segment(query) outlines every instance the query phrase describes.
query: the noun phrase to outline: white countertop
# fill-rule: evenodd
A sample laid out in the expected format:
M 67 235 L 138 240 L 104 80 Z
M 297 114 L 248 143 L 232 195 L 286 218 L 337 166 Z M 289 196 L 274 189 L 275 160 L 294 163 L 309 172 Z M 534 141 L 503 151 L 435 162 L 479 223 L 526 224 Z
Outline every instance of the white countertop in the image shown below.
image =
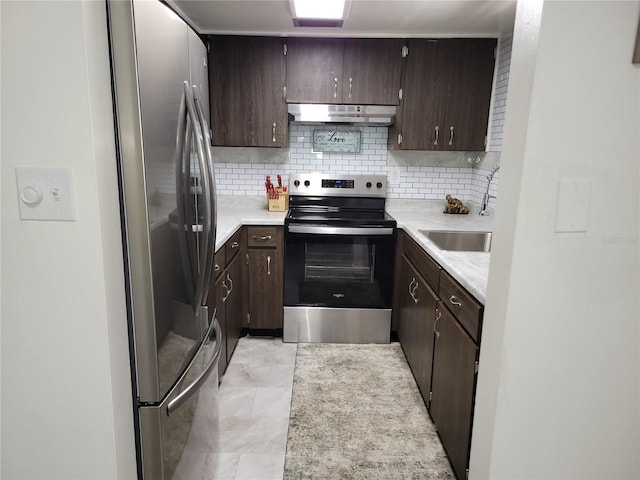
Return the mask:
M 386 203 L 386 211 L 398 222 L 398 228 L 402 228 L 408 234 L 454 278 L 472 294 L 480 303 L 485 304 L 490 254 L 482 252 L 458 252 L 441 250 L 430 240 L 421 234 L 418 230 L 489 231 L 493 231 L 493 211 L 487 216 L 479 216 L 479 207 L 471 203 L 467 204 L 470 214 L 443 214 L 445 200 L 420 200 L 388 199 Z
M 463 215 L 451 215 L 442 213 L 446 201 L 422 200 L 387 199 L 386 210 L 398 222 L 398 227 L 403 229 L 454 278 L 463 286 L 481 303 L 485 303 L 490 254 L 481 252 L 458 252 L 441 250 L 433 243 L 421 234 L 418 230 L 493 231 L 493 212 L 488 216 L 478 216 L 479 208 L 473 204 L 468 204 L 471 213 Z M 283 225 L 286 212 L 268 212 L 266 205 L 266 199 L 261 196 L 218 196 L 218 218 L 216 250 L 222 246 L 241 225 Z
M 269 212 L 267 208 L 267 202 L 266 197 L 260 196 L 231 196 L 217 195 L 217 221 L 216 250 L 223 246 L 236 230 L 242 225 L 283 225 L 285 216 L 287 212 Z

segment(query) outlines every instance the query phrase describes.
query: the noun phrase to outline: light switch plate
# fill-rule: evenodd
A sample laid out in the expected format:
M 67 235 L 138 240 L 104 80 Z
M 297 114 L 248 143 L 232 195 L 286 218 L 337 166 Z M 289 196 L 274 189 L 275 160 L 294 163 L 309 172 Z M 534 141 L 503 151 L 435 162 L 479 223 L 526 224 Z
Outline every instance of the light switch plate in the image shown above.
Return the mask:
M 587 232 L 588 228 L 589 212 L 591 192 L 591 179 L 564 179 L 559 181 L 555 231 L 559 233 L 582 232 Z
M 76 216 L 71 168 L 20 167 L 16 167 L 17 190 L 21 220 L 33 220 L 76 221 Z

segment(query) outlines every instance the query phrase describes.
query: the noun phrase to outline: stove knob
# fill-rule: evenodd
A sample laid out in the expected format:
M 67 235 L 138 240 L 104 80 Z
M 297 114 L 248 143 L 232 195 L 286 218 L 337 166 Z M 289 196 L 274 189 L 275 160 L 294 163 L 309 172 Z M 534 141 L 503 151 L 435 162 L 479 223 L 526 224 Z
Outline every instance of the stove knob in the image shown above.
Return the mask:
M 370 188 L 372 187 L 372 183 L 370 182 L 366 182 L 366 188 Z
M 377 188 L 382 188 L 383 184 L 381 182 L 377 182 L 377 185 L 376 183 Z
M 305 187 L 309 187 L 310 186 L 310 182 L 309 180 L 305 180 L 304 183 Z
M 297 187 L 300 185 L 300 181 L 299 180 L 295 180 L 294 182 L 294 186 Z

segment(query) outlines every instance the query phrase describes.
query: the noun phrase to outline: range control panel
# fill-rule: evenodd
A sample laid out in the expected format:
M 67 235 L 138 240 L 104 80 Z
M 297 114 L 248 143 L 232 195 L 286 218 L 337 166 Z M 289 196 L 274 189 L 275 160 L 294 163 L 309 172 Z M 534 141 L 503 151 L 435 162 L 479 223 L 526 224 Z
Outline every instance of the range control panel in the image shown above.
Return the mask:
M 386 198 L 387 190 L 387 177 L 384 175 L 353 175 L 349 174 L 345 175 L 314 173 L 302 173 L 298 174 L 291 174 L 290 179 L 290 195 L 319 196 L 349 196 Z
M 352 179 L 322 179 L 321 184 L 322 188 L 348 188 L 353 189 L 356 182 Z

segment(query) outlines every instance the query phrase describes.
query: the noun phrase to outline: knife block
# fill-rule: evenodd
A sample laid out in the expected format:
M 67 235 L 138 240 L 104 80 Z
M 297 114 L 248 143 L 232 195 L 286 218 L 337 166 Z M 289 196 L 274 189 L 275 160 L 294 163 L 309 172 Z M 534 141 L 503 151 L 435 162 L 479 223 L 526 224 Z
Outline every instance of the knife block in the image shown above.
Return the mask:
M 268 211 L 273 212 L 286 212 L 289 208 L 289 192 L 283 192 L 281 188 L 277 187 L 276 191 L 279 197 L 275 199 L 269 198 L 267 193 L 267 199 Z

